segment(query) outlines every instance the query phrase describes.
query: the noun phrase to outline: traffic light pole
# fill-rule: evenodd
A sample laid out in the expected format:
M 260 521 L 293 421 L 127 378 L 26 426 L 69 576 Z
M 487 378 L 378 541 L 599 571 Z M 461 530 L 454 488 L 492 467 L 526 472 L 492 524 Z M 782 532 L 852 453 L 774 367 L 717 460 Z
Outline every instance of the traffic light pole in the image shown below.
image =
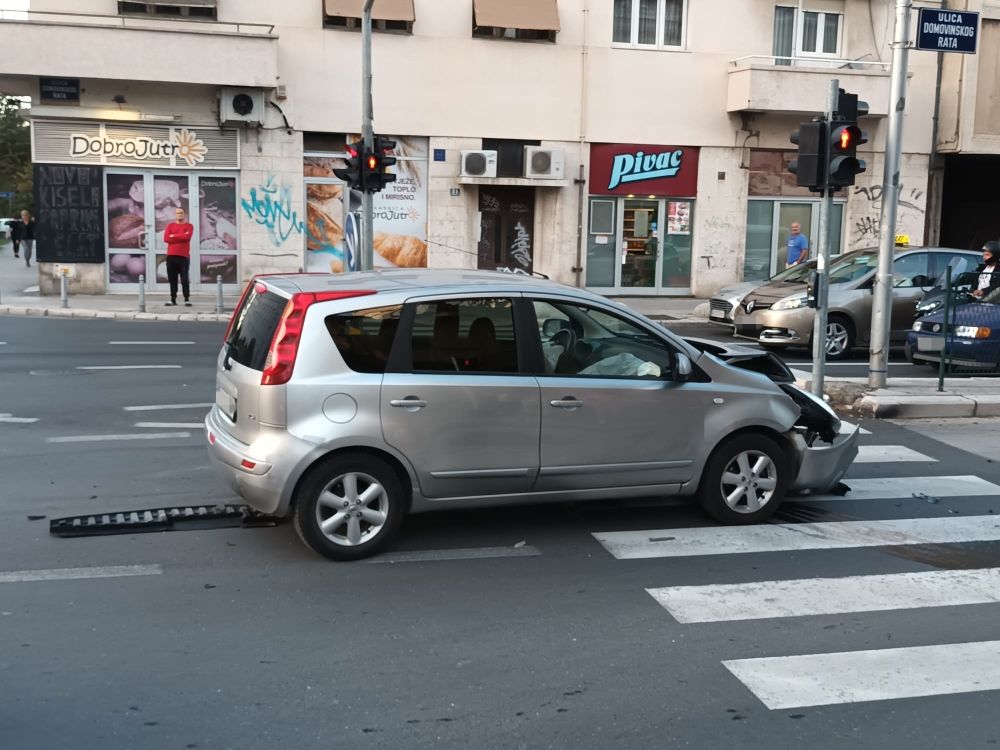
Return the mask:
M 375 0 L 365 0 L 362 12 L 362 135 L 364 146 L 364 157 L 371 153 L 374 146 L 373 125 L 371 47 L 372 39 L 372 7 Z M 373 241 L 373 195 L 366 189 L 362 189 L 362 237 L 360 258 L 358 260 L 358 270 L 372 270 L 374 264 Z
M 906 90 L 911 0 L 896 0 L 896 13 L 887 139 L 885 149 L 885 164 L 882 189 L 882 212 L 880 224 L 878 267 L 874 292 L 869 371 L 869 386 L 873 388 L 886 387 L 893 284 L 892 265 L 896 231 L 898 201 L 900 189 L 900 158 Z
M 826 184 L 820 205 L 817 239 L 817 259 L 816 280 L 814 292 L 816 300 L 816 313 L 814 317 L 813 352 L 812 393 L 822 399 L 824 391 L 828 316 L 828 272 L 830 252 L 830 233 L 833 196 L 834 189 Z M 830 88 L 825 115 L 827 123 L 831 122 L 838 106 L 839 96 L 839 80 L 834 79 L 830 81 Z M 822 162 L 829 162 L 829 138 L 824 138 Z

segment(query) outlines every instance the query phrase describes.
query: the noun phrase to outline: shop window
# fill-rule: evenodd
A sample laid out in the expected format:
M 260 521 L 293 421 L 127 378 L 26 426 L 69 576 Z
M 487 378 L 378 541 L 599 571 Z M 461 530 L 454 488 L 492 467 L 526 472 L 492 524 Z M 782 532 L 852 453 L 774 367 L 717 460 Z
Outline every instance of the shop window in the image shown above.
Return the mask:
M 788 6 L 776 6 L 774 18 L 773 53 L 776 65 L 790 65 L 793 57 L 838 57 L 840 52 L 840 43 L 843 13 L 804 10 L 800 13 L 796 7 Z
M 687 0 L 614 0 L 613 43 L 623 45 L 668 49 L 684 48 L 686 36 Z
M 118 11 L 120 15 L 133 15 L 205 20 L 216 20 L 216 0 L 186 0 L 178 3 L 164 2 L 135 2 L 122 0 L 118 2 Z

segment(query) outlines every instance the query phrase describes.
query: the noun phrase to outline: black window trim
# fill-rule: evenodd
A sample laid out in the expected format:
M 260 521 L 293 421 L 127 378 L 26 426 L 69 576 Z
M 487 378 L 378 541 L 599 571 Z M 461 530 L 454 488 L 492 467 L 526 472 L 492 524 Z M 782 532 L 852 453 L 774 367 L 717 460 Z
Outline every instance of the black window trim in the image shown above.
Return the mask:
M 362 18 L 353 16 L 331 15 L 324 12 L 322 25 L 324 29 L 339 31 L 360 32 L 362 28 Z M 413 21 L 401 21 L 406 24 L 405 29 L 387 27 L 387 23 L 394 23 L 390 20 L 372 18 L 372 32 L 402 35 L 413 35 Z M 339 19 L 345 23 L 332 23 L 329 19 Z

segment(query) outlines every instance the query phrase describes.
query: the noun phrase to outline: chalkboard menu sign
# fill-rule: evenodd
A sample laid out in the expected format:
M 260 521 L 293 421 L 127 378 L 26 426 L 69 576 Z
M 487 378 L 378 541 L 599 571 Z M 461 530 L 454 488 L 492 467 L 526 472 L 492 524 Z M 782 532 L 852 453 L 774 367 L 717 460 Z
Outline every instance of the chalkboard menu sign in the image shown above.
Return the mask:
M 34 168 L 36 257 L 39 262 L 68 262 L 105 263 L 105 241 L 103 207 L 103 168 L 99 166 L 35 164 Z

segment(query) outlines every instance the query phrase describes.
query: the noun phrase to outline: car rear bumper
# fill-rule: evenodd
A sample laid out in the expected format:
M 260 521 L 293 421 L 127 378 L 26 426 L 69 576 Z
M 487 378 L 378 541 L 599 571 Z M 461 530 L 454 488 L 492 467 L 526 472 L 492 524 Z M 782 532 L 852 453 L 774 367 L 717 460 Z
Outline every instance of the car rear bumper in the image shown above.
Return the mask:
M 215 467 L 236 493 L 250 506 L 259 512 L 271 515 L 285 515 L 290 502 L 293 470 L 313 447 L 288 434 L 284 428 L 269 428 L 262 425 L 257 439 L 250 445 L 241 442 L 228 433 L 220 410 L 216 405 L 205 418 L 206 436 L 209 454 Z
M 830 489 L 842 479 L 857 456 L 860 431 L 858 426 L 841 422 L 841 430 L 832 443 L 818 441 L 809 447 L 800 433 L 794 432 L 790 434 L 793 447 L 799 458 L 799 469 L 790 489 L 793 492 L 806 492 L 821 493 Z

